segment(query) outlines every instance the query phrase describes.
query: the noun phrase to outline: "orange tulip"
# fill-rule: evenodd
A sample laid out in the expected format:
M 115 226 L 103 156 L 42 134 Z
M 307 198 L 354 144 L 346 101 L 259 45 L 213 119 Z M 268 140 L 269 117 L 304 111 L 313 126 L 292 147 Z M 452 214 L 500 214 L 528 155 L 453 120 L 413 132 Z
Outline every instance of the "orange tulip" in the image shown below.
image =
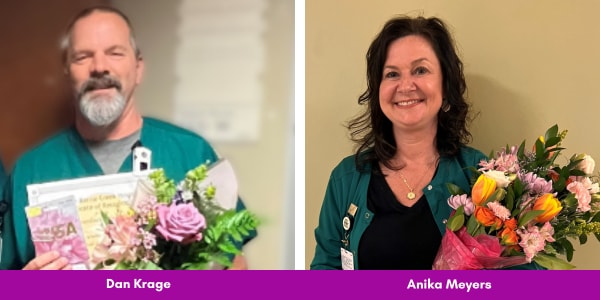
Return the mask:
M 514 230 L 510 229 L 506 226 L 500 233 L 501 240 L 504 245 L 515 245 L 517 244 L 519 240 L 518 241 L 519 238 L 517 234 Z
M 561 202 L 550 193 L 546 193 L 535 200 L 533 207 L 533 210 L 543 210 L 544 212 L 536 217 L 535 221 L 539 223 L 543 223 L 547 222 L 556 216 L 562 209 Z
M 476 220 L 481 224 L 487 227 L 492 227 L 495 229 L 499 229 L 502 225 L 502 220 L 495 216 L 493 212 L 489 209 L 485 207 L 481 206 L 477 206 L 474 213 Z
M 496 181 L 493 179 L 481 174 L 477 180 L 472 189 L 472 200 L 475 205 L 478 206 L 482 205 L 487 199 L 496 189 Z

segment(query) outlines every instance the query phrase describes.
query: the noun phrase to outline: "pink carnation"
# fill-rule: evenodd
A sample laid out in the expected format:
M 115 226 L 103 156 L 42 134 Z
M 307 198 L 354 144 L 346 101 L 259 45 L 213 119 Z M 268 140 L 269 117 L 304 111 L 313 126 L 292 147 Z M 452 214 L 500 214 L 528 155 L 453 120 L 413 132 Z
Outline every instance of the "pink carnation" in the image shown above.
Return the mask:
M 495 202 L 489 202 L 488 201 L 487 206 L 494 214 L 494 215 L 504 221 L 504 220 L 508 220 L 511 216 L 511 214 L 509 210 L 498 202 L 494 201 Z
M 567 187 L 568 191 L 575 194 L 576 199 L 578 200 L 578 204 L 577 211 L 582 212 L 588 212 L 591 208 L 591 196 L 588 190 L 583 183 L 578 181 L 575 181 L 570 183 Z

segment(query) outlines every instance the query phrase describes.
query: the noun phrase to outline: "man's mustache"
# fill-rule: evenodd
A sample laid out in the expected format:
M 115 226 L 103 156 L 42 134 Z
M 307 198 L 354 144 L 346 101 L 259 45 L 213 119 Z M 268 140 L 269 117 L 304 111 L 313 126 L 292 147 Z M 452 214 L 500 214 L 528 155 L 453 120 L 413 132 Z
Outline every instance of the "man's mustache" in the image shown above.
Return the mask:
M 89 79 L 85 81 L 80 89 L 80 94 L 82 95 L 90 91 L 101 89 L 115 88 L 120 92 L 122 88 L 120 81 L 116 78 L 110 75 L 106 74 L 100 74 L 102 75 L 94 76 L 90 77 Z

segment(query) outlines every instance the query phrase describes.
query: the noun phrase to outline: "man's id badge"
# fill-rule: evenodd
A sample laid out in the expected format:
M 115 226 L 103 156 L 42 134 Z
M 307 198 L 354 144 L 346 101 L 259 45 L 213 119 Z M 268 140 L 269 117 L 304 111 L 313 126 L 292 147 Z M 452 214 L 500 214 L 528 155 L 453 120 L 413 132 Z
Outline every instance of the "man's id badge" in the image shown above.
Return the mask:
M 341 259 L 342 269 L 345 270 L 354 270 L 354 264 L 353 253 L 343 248 L 339 248 L 341 249 Z

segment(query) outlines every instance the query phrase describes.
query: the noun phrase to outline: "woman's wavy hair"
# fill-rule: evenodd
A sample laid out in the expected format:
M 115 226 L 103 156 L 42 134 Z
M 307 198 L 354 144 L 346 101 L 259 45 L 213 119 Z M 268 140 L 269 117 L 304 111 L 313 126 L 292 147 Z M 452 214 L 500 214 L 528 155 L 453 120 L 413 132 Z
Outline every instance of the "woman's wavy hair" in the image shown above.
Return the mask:
M 423 37 L 430 43 L 441 65 L 443 80 L 442 84 L 444 99 L 442 107 L 450 107 L 447 112 L 440 109 L 438 116 L 437 136 L 435 140 L 438 153 L 443 157 L 456 156 L 460 151 L 461 146 L 468 144 L 472 137 L 467 127 L 471 121 L 470 112 L 470 106 L 464 97 L 467 88 L 463 72 L 463 65 L 457 54 L 453 39 L 444 22 L 437 18 L 399 16 L 387 21 L 383 28 L 371 44 L 366 55 L 367 69 L 367 90 L 357 99 L 360 105 L 368 105 L 363 113 L 349 121 L 347 125 L 351 140 L 356 143 L 355 161 L 359 170 L 363 170 L 367 163 L 381 162 L 390 169 L 394 169 L 390 162 L 397 149 L 391 122 L 382 112 L 379 101 L 379 90 L 388 49 L 390 44 L 400 38 L 411 35 Z

